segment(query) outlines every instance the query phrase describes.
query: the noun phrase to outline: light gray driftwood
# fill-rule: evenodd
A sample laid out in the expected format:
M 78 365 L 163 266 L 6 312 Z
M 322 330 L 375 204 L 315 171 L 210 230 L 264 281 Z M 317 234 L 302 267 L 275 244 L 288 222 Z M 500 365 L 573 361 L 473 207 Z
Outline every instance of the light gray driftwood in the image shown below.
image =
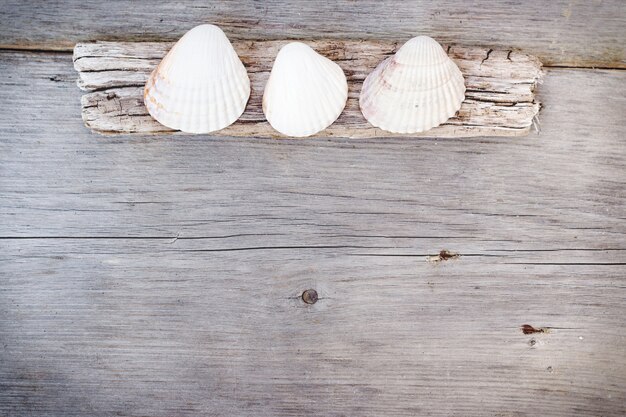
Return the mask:
M 469 2 L 454 0 L 358 0 L 309 1 L 299 0 L 249 0 L 200 2 L 193 0 L 162 1 L 132 0 L 117 0 L 113 3 L 99 0 L 63 0 L 43 3 L 32 0 L 5 0 L 0 3 L 0 47 L 66 50 L 70 51 L 79 42 L 102 40 L 113 41 L 175 41 L 194 26 L 203 23 L 212 23 L 221 26 L 231 39 L 319 39 L 330 38 L 405 41 L 414 36 L 423 34 L 431 36 L 443 43 L 479 46 L 498 49 L 513 48 L 535 55 L 546 65 L 626 68 L 626 17 L 623 0 L 591 0 L 587 1 L 555 0 L 500 1 L 476 0 Z
M 422 134 L 400 135 L 387 132 L 371 126 L 362 115 L 357 101 L 363 80 L 379 63 L 397 49 L 398 44 L 392 42 L 327 40 L 307 42 L 316 50 L 339 64 L 348 77 L 349 97 L 346 107 L 337 121 L 316 136 L 362 138 L 390 136 L 421 136 L 454 137 L 487 136 L 520 136 L 529 133 L 533 119 L 539 110 L 539 105 L 534 99 L 534 91 L 541 73 L 541 64 L 536 58 L 521 53 L 480 48 L 450 47 L 449 53 L 464 74 L 467 88 L 466 99 L 457 115 L 442 125 Z M 161 133 L 173 132 L 150 117 L 143 103 L 143 87 L 149 75 L 172 44 L 154 43 L 101 43 L 77 44 L 74 50 L 74 65 L 79 74 L 78 86 L 90 92 L 81 98 L 83 119 L 88 127 L 99 133 L 111 134 L 128 133 Z M 233 44 L 248 70 L 251 82 L 251 97 L 245 112 L 239 120 L 227 128 L 213 134 L 219 136 L 260 137 L 282 137 L 267 123 L 262 110 L 263 90 L 277 52 L 287 41 L 242 41 Z
M 538 97 L 544 104 L 540 133 L 523 138 L 429 139 L 412 140 L 404 138 L 275 140 L 186 136 L 102 137 L 85 130 L 80 115 L 79 95 L 69 54 L 0 53 L 0 349 L 0 415 L 15 417 L 48 416 L 391 416 L 623 417 L 626 413 L 626 287 L 626 147 L 624 143 L 626 92 L 625 71 L 548 70 Z M 306 306 L 298 296 L 307 288 L 317 289 L 321 300 Z M 437 262 L 432 257 L 445 248 L 461 256 Z M 547 333 L 523 334 L 523 324 L 549 329 Z

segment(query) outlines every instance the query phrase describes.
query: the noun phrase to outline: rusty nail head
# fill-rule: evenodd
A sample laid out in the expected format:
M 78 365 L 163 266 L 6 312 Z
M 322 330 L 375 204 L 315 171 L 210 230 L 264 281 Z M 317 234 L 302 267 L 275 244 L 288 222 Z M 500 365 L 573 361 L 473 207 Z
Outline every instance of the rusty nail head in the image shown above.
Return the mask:
M 302 294 L 302 299 L 305 303 L 309 304 L 313 304 L 317 302 L 318 298 L 318 295 L 315 289 L 306 289 Z

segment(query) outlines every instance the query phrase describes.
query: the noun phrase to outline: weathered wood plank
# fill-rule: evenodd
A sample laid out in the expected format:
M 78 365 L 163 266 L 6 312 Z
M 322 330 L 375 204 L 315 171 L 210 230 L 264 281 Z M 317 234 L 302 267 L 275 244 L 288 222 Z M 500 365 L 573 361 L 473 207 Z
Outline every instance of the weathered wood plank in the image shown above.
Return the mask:
M 419 1 L 340 0 L 331 2 L 270 0 L 261 1 L 223 1 L 206 4 L 190 0 L 171 2 L 157 2 L 122 0 L 112 4 L 95 0 L 70 0 L 47 2 L 44 7 L 36 1 L 7 0 L 0 3 L 0 47 L 69 50 L 78 42 L 102 40 L 141 41 L 174 41 L 190 28 L 201 23 L 212 23 L 221 26 L 231 39 L 308 39 L 331 38 L 404 41 L 419 34 L 426 34 L 446 43 L 492 47 L 498 49 L 515 48 L 534 55 L 547 65 L 625 68 L 626 15 L 622 0 L 574 2 L 568 0 L 511 2 L 477 0 L 470 3 L 451 0 Z
M 546 102 L 541 134 L 513 141 L 493 139 L 447 141 L 392 139 L 362 141 L 357 144 L 342 140 L 280 141 L 248 139 L 209 140 L 190 136 L 104 139 L 86 133 L 78 116 L 80 93 L 73 84 L 74 73 L 66 56 L 49 56 L 35 60 L 28 54 L 5 54 L 3 70 L 7 78 L 0 93 L 8 108 L 25 110 L 1 114 L 0 125 L 3 135 L 2 167 L 5 173 L 2 223 L 9 236 L 30 236 L 33 229 L 45 236 L 74 236 L 97 237 L 126 236 L 166 238 L 216 236 L 245 233 L 253 226 L 261 233 L 280 233 L 275 243 L 290 245 L 301 239 L 318 240 L 328 233 L 328 243 L 340 232 L 353 235 L 403 236 L 480 238 L 500 240 L 505 249 L 549 249 L 557 241 L 560 248 L 590 248 L 621 247 L 623 234 L 606 232 L 618 229 L 622 222 L 615 212 L 606 212 L 604 206 L 619 207 L 623 198 L 624 149 L 622 139 L 625 73 L 608 71 L 551 71 L 540 98 Z M 46 130 L 46 126 L 55 126 L 63 120 L 59 134 Z M 232 211 L 233 202 L 249 202 Z M 454 217 L 454 222 L 441 221 L 441 216 Z M 427 252 L 441 249 L 437 242 Z M 476 222 L 484 234 L 476 235 Z M 418 215 L 419 223 L 407 230 Z M 266 218 L 267 222 L 255 222 L 255 217 Z M 212 234 L 203 233 L 211 226 Z
M 466 98 L 457 115 L 442 125 L 421 134 L 401 135 L 383 131 L 369 124 L 360 111 L 358 101 L 361 85 L 367 75 L 383 60 L 398 48 L 398 44 L 391 42 L 325 40 L 308 42 L 311 47 L 339 64 L 347 75 L 349 88 L 349 98 L 345 109 L 336 122 L 316 136 L 323 137 L 342 137 L 359 138 L 408 136 L 466 137 L 471 136 L 519 136 L 528 134 L 540 106 L 534 99 L 534 91 L 541 74 L 541 64 L 535 57 L 511 51 L 501 51 L 453 46 L 448 48 L 450 56 L 455 60 L 466 78 Z M 87 127 L 99 133 L 109 134 L 132 133 L 160 133 L 173 132 L 150 117 L 143 103 L 143 85 L 171 44 L 147 43 L 101 43 L 78 44 L 74 51 L 74 66 L 79 73 L 78 86 L 90 92 L 81 99 L 83 119 Z M 246 41 L 233 44 L 248 71 L 251 83 L 251 95 L 247 108 L 239 120 L 227 128 L 213 134 L 217 136 L 246 137 L 285 137 L 273 129 L 265 119 L 262 109 L 262 96 L 276 53 L 288 41 Z
M 275 250 L 212 253 L 172 251 L 170 242 L 85 240 L 4 242 L 0 319 L 3 347 L 0 351 L 0 413 L 16 416 L 38 415 L 91 416 L 126 416 L 213 415 L 264 416 L 424 415 L 621 416 L 626 410 L 624 345 L 624 274 L 619 266 L 494 265 L 489 258 L 464 257 L 434 266 L 421 257 L 351 257 L 343 249 Z M 307 288 L 318 289 L 320 301 L 306 306 L 298 297 Z M 525 324 L 549 328 L 548 333 L 524 335 L 520 327 Z
M 217 415 L 270 416 L 308 415 L 621 416 L 626 412 L 626 363 L 623 339 L 626 311 L 626 147 L 623 140 L 626 73 L 618 71 L 549 70 L 538 93 L 543 104 L 540 133 L 523 138 L 436 139 L 335 139 L 283 140 L 201 137 L 181 135 L 107 138 L 87 133 L 80 119 L 80 95 L 69 55 L 0 53 L 0 117 L 0 415 L 105 416 Z M 321 298 L 315 305 L 305 305 L 298 297 L 305 288 L 316 288 Z M 427 258 L 445 248 L 462 256 L 437 263 Z M 525 324 L 551 329 L 548 333 L 525 335 L 519 327 Z

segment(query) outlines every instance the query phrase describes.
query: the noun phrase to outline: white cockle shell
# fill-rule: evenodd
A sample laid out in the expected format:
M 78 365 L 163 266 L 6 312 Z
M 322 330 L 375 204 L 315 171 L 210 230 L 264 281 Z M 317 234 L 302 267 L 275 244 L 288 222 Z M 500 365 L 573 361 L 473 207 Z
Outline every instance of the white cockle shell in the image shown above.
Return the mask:
M 159 122 L 167 127 L 189 133 L 207 133 L 225 128 L 237 120 L 243 113 L 250 95 L 250 82 L 245 68 L 224 32 L 217 26 L 206 24 L 191 29 L 176 43 L 149 77 L 144 90 L 144 102 L 151 116 Z
M 418 36 L 408 41 L 392 56 L 383 61 L 364 81 L 359 100 L 361 110 L 365 118 L 374 126 L 393 133 L 416 133 L 428 130 L 445 122 L 459 110 L 464 99 L 465 87 L 463 75 L 457 66 L 448 56 L 439 43 L 427 36 Z
M 296 137 L 304 137 L 312 135 L 328 127 L 339 117 L 347 102 L 348 88 L 346 77 L 341 68 L 329 59 L 319 54 L 307 45 L 299 42 L 293 42 L 283 46 L 277 55 L 264 91 L 263 102 L 263 110 L 266 117 L 273 128 L 284 135 Z

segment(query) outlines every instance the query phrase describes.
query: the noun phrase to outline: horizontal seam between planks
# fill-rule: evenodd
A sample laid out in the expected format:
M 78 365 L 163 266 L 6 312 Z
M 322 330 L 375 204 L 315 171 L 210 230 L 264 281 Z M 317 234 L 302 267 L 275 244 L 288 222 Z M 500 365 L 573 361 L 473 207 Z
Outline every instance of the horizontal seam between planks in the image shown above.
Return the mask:
M 20 52 L 40 54 L 62 54 L 73 55 L 73 47 L 70 49 L 53 49 L 35 48 L 15 47 L 4 45 L 0 47 L 0 53 L 9 52 Z M 572 69 L 595 70 L 607 70 L 626 71 L 626 66 L 619 67 L 605 66 L 587 66 L 583 65 L 579 66 L 571 65 L 564 65 L 554 64 L 552 65 L 543 63 L 541 68 L 548 69 Z

